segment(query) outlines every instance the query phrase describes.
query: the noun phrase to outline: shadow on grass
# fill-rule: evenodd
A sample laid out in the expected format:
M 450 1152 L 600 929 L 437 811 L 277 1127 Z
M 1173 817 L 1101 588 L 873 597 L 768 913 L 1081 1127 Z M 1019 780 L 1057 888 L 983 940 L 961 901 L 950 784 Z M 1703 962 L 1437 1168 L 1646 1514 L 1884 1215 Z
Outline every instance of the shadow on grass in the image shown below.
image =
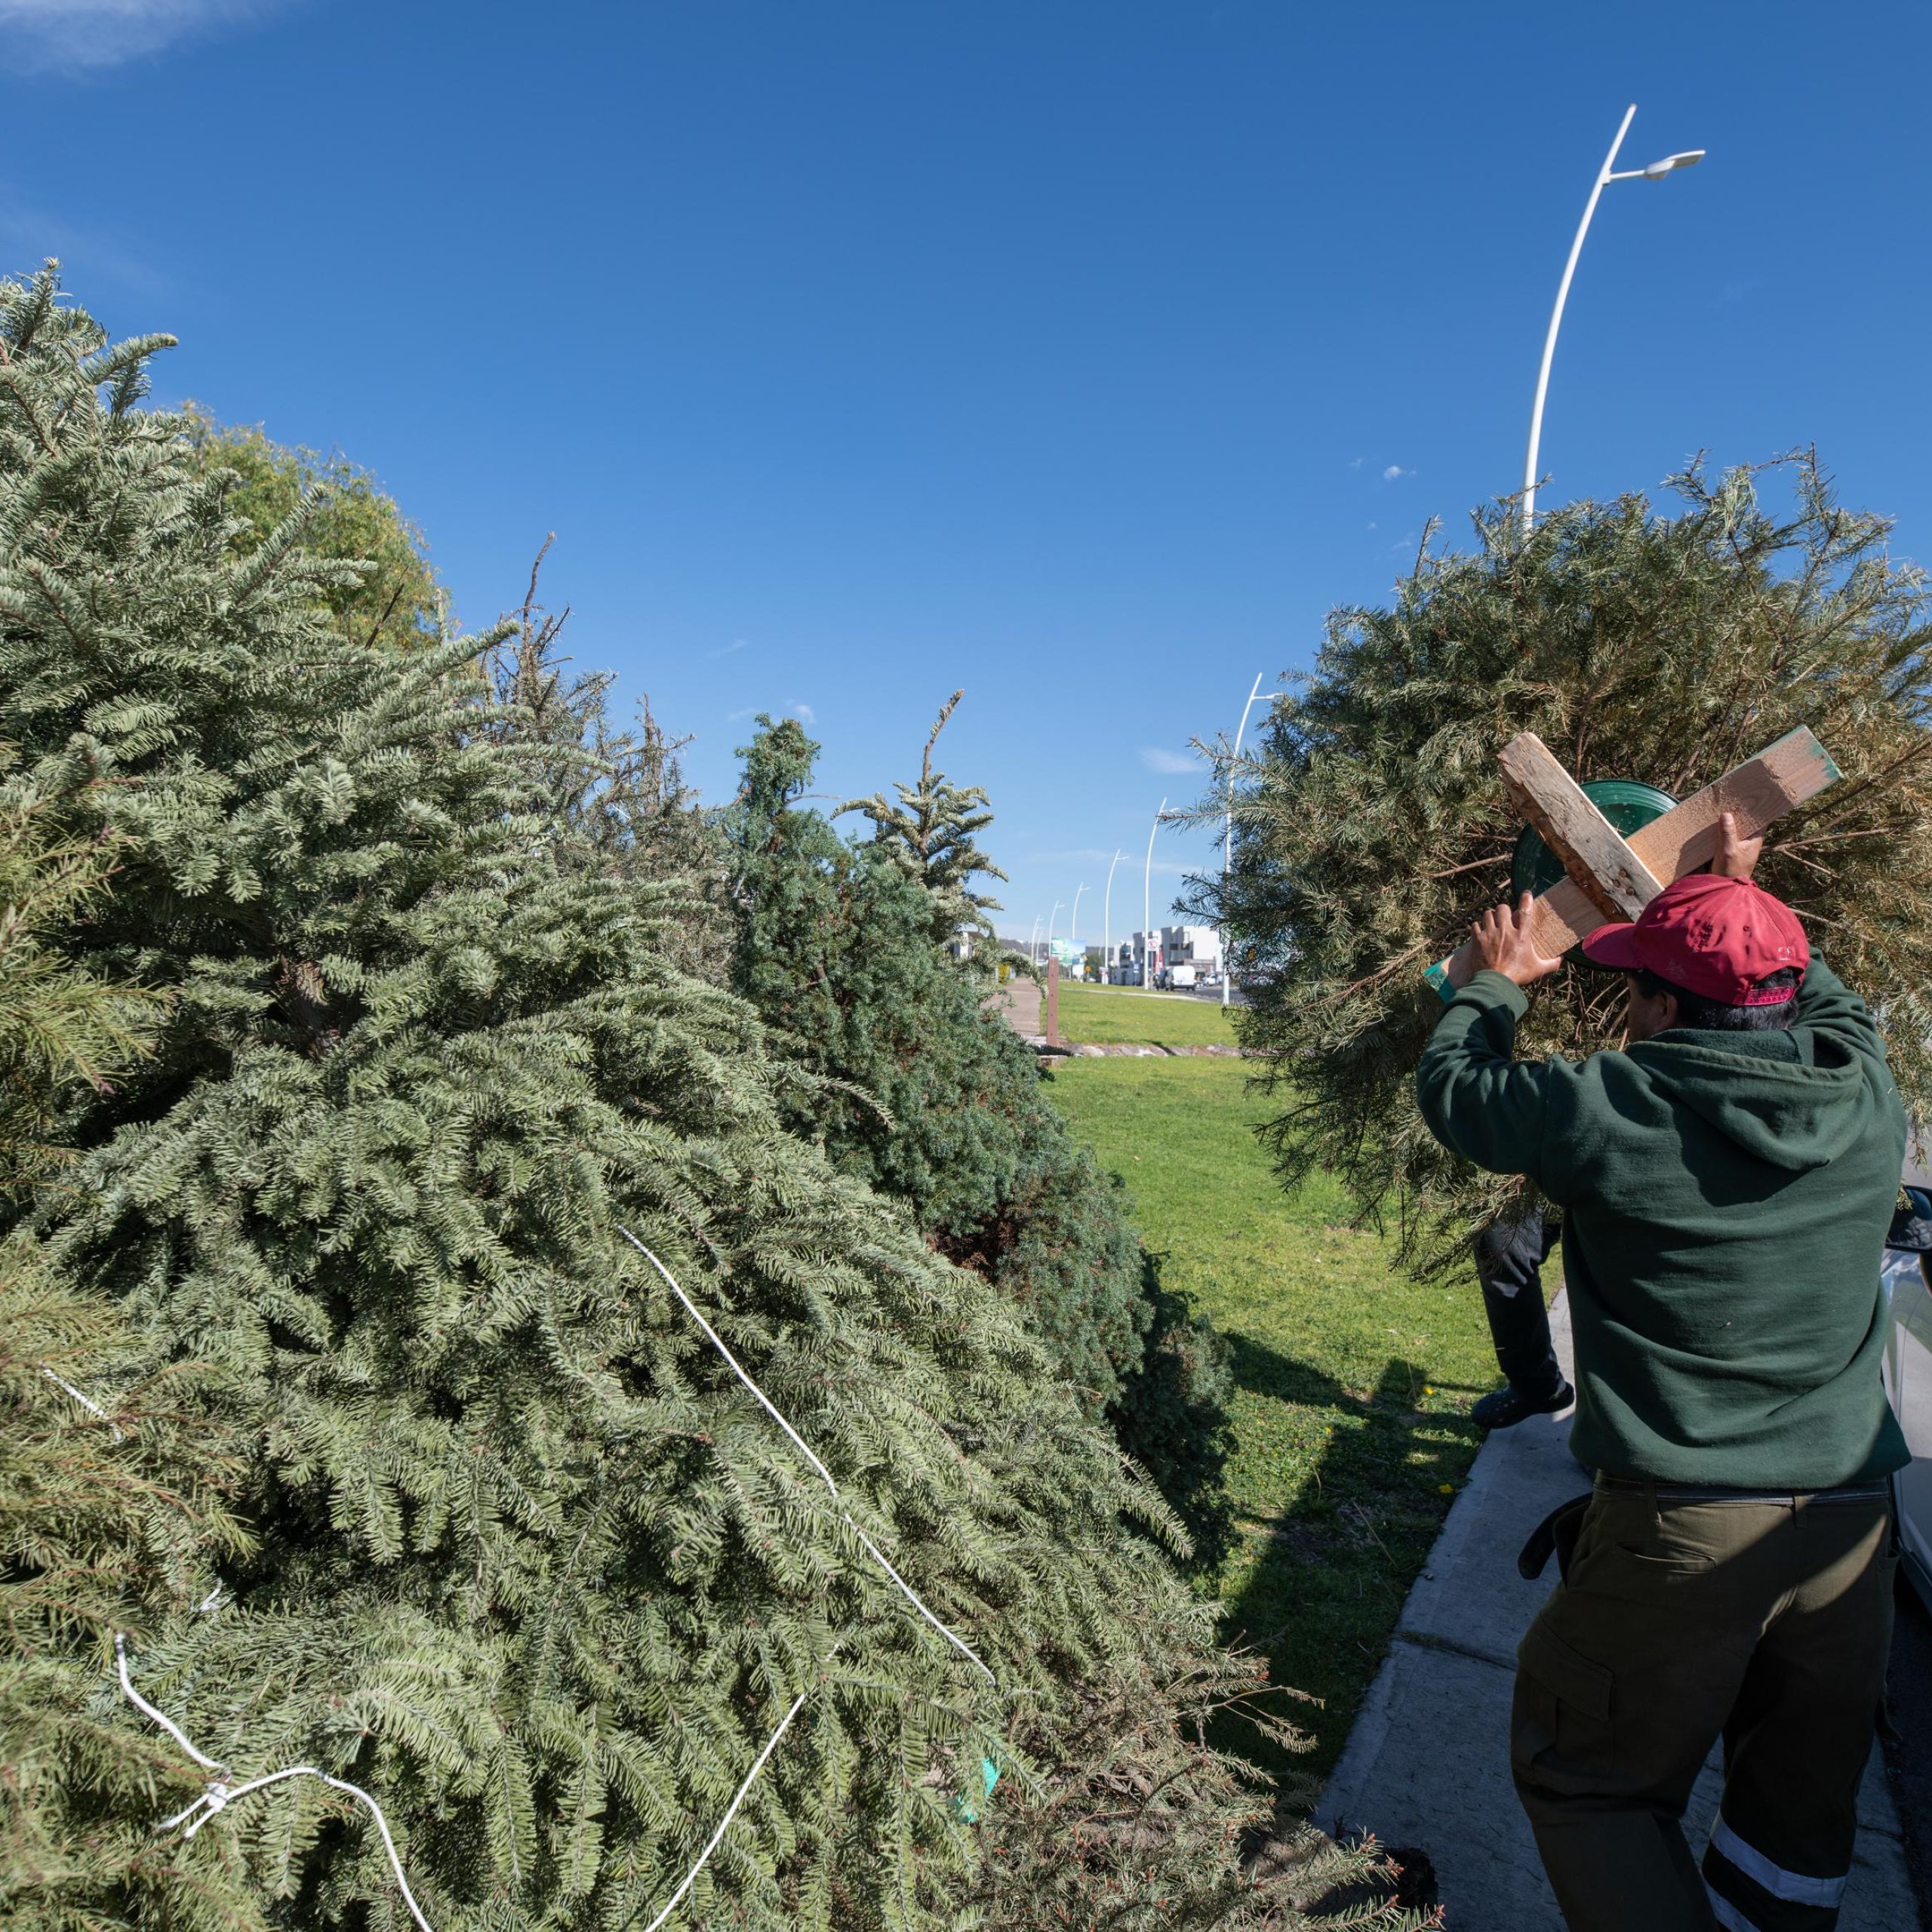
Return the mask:
M 1124 1383 L 1109 1416 L 1124 1448 L 1147 1469 L 1186 1528 L 1194 1547 L 1188 1574 L 1204 1577 L 1220 1571 L 1234 1543 L 1234 1515 L 1225 1479 L 1233 1439 L 1227 1405 L 1235 1382 L 1229 1344 L 1195 1309 L 1187 1294 L 1162 1281 L 1164 1254 L 1141 1248 L 1141 1294 L 1149 1312 L 1142 1364 Z
M 1274 1682 L 1322 1701 L 1285 1712 L 1314 1742 L 1306 1756 L 1293 1756 L 1254 1737 L 1229 1734 L 1219 1740 L 1293 1786 L 1325 1774 L 1339 1756 L 1359 1703 L 1386 1648 L 1406 1594 L 1426 1560 L 1480 1437 L 1467 1417 L 1424 1411 L 1425 1371 L 1399 1355 L 1389 1359 L 1372 1392 L 1365 1395 L 1245 1335 L 1229 1335 L 1235 1385 L 1250 1395 L 1291 1405 L 1327 1432 L 1285 1508 L 1264 1519 L 1239 1521 L 1235 1586 L 1226 1594 L 1223 1634 L 1267 1655 Z

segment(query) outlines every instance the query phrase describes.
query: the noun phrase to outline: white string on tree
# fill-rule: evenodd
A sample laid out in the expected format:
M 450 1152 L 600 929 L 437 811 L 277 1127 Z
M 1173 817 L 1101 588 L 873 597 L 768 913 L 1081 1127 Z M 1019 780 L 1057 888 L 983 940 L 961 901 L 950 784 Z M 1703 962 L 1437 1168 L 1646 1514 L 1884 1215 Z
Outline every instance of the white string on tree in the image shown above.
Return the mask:
M 312 1777 L 366 1807 L 374 1818 L 405 1903 L 421 1932 L 433 1932 L 412 1894 L 386 1817 L 376 1799 L 361 1788 L 309 1764 L 293 1765 L 235 1785 L 227 1782 L 228 1767 L 200 1752 L 177 1724 L 136 1690 L 129 1672 L 125 1633 L 115 1633 L 115 1643 L 119 1684 L 131 1704 L 168 1734 L 197 1765 L 214 1774 L 205 1789 L 192 1803 L 157 1824 L 157 1831 L 181 1829 L 186 1839 L 234 1801 L 281 1782 L 301 1777 Z M 809 1463 L 836 1503 L 843 1499 L 831 1472 L 746 1370 L 660 1260 L 627 1228 L 619 1231 L 651 1263 L 733 1372 Z M 801 1691 L 758 1754 L 697 1860 L 644 1932 L 660 1932 L 706 1866 L 753 1786 L 807 1699 Z M 931 1610 L 857 1522 L 841 1507 L 839 1515 L 878 1567 L 920 1616 L 993 1684 L 994 1673 L 965 1642 Z M 48 1369 L 42 1372 L 95 1417 L 107 1420 L 104 1409 Z M 220 1597 L 220 1582 L 201 1609 L 211 1611 Z
M 661 1260 L 629 1228 L 619 1228 L 624 1238 L 649 1261 L 737 1378 L 805 1458 L 836 1503 L 843 1503 L 838 1488 L 829 1469 L 746 1371 Z M 801 1692 L 752 1764 L 715 1829 L 687 1875 L 644 1932 L 660 1932 L 696 1880 L 720 1842 L 743 1801 L 806 1699 Z M 973 1663 L 991 1683 L 996 1681 L 992 1672 L 969 1647 L 929 1609 L 848 1511 L 841 1509 L 841 1518 L 921 1617 Z
M 235 1785 L 227 1782 L 227 1767 L 202 1752 L 172 1720 L 140 1694 L 132 1683 L 128 1663 L 125 1633 L 115 1633 L 115 1646 L 119 1681 L 124 1693 L 137 1709 L 163 1729 L 197 1764 L 215 1775 L 201 1795 L 181 1810 L 162 1820 L 155 1827 L 158 1832 L 183 1828 L 183 1838 L 192 1839 L 199 1829 L 235 1800 L 279 1782 L 300 1777 L 312 1777 L 365 1806 L 373 1816 L 404 1902 L 421 1932 L 434 1932 L 413 1896 L 386 1820 L 378 1802 L 361 1788 L 308 1764 L 294 1765 Z
M 743 1384 L 767 1411 L 812 1466 L 835 1502 L 843 1503 L 838 1487 L 829 1470 L 741 1364 L 660 1260 L 627 1228 L 619 1229 L 626 1239 L 650 1261 Z M 990 1684 L 997 1682 L 992 1671 L 962 1639 L 931 1611 L 851 1515 L 841 1509 L 840 1515 L 876 1562 L 920 1616 L 979 1669 Z
M 693 1884 L 720 1842 L 744 1798 L 804 1702 L 806 1693 L 800 1692 L 744 1778 L 709 1841 L 673 1894 L 644 1932 L 659 1932 Z
M 123 1432 L 112 1423 L 107 1411 L 98 1403 L 66 1381 L 51 1368 L 43 1365 L 42 1370 L 43 1376 L 54 1383 L 77 1403 L 97 1419 L 109 1423 L 112 1441 L 118 1444 L 125 1439 Z
M 141 1694 L 131 1681 L 124 1633 L 116 1632 L 114 1640 L 118 1673 L 122 1690 L 137 1710 L 164 1730 L 197 1765 L 215 1775 L 193 1802 L 156 1824 L 160 1832 L 182 1827 L 184 1839 L 192 1839 L 203 1826 L 235 1800 L 279 1782 L 299 1777 L 313 1777 L 368 1807 L 375 1821 L 403 1900 L 421 1932 L 434 1932 L 413 1896 L 386 1817 L 375 1798 L 360 1787 L 310 1765 L 295 1765 L 235 1785 L 227 1782 L 228 1767 L 202 1752 L 171 1718 Z M 645 1932 L 659 1932 L 693 1885 L 718 1845 L 749 1792 L 806 1700 L 801 1691 L 754 1761 L 704 1848 Z M 218 1580 L 214 1590 L 197 1608 L 205 1614 L 217 1607 L 224 1587 Z M 67 1392 L 90 1410 L 97 1406 L 70 1387 Z

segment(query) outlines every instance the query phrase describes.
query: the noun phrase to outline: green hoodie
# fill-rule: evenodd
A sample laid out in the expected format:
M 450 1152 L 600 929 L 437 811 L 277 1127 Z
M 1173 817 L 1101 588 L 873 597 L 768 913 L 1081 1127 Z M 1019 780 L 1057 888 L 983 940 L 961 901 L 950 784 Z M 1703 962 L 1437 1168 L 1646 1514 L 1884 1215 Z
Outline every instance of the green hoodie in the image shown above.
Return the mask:
M 1681 1029 L 1582 1062 L 1512 1060 L 1515 1022 L 1527 1005 L 1523 992 L 1500 973 L 1481 971 L 1451 1001 L 1423 1052 L 1417 1082 L 1423 1115 L 1444 1145 L 1485 1169 L 1528 1176 L 1563 1214 L 1563 1251 L 1579 1373 L 1573 1452 L 1584 1465 L 1617 1476 L 1753 1489 L 1817 1488 L 1884 1475 L 1910 1459 L 1881 1388 L 1880 1267 L 1908 1136 L 1905 1113 L 1868 1010 L 1813 953 L 1790 1031 L 1746 1035 Z

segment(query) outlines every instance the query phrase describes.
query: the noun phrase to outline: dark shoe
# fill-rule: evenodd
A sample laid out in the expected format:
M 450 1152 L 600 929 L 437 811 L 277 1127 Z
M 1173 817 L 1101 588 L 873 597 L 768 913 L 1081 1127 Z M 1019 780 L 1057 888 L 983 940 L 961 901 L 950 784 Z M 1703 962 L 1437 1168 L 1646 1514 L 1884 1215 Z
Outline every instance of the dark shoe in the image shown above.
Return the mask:
M 1477 1426 L 1487 1432 L 1509 1428 L 1534 1415 L 1557 1413 L 1570 1407 L 1575 1400 L 1575 1391 L 1567 1380 L 1561 1382 L 1555 1393 L 1543 1397 L 1534 1396 L 1509 1386 L 1481 1398 L 1474 1406 L 1470 1416 Z

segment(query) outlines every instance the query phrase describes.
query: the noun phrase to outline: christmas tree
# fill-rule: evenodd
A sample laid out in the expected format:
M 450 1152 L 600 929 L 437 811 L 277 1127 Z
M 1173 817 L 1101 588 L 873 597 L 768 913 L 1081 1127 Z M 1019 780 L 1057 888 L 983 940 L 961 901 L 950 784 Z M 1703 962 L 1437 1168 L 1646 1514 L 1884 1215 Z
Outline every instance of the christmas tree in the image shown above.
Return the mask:
M 788 1118 L 801 1069 L 743 999 L 683 971 L 672 937 L 684 889 L 626 864 L 592 864 L 555 811 L 555 758 L 530 759 L 480 666 L 510 632 L 396 650 L 345 632 L 333 595 L 359 574 L 303 549 L 308 505 L 250 546 L 225 473 L 198 460 L 187 419 L 140 407 L 155 338 L 114 346 L 48 274 L 0 289 L 0 731 L 32 778 L 84 773 L 58 796 L 57 836 L 117 841 L 116 866 L 68 947 L 75 971 L 165 998 L 148 1057 L 75 1105 L 66 1126 L 79 1158 L 17 1222 L 64 1293 L 113 1302 L 134 1340 L 129 1377 L 205 1362 L 242 1417 L 235 1503 L 251 1534 L 218 1565 L 228 1612 L 152 1632 L 134 1655 L 140 1689 L 237 1778 L 308 1764 L 373 1795 L 433 1928 L 697 1924 L 911 1927 L 956 1924 L 981 1863 L 986 1774 L 1044 1798 L 1124 1684 L 1149 1685 L 1153 1734 L 1174 1748 L 1187 1673 L 1228 1669 L 1172 1564 L 1174 1519 L 1081 1408 L 1006 1294 L 931 1250 L 899 1206 L 836 1167 Z M 372 1820 L 320 1777 L 300 1776 L 229 1802 L 177 1855 L 211 1889 L 242 1868 L 285 1923 L 397 1927 L 407 1909 Z M 1214 1847 L 1220 1924 L 1292 1924 L 1236 1867 L 1252 1793 L 1211 1753 L 1195 1760 L 1174 1859 Z M 1024 1898 L 982 1922 L 1035 1924 Z M 1096 1912 L 1118 1872 L 1093 1867 Z M 1012 1807 L 1016 1847 L 1040 1805 Z
M 18 1932 L 165 1923 L 191 1932 L 237 1932 L 262 1924 L 255 1889 L 236 1860 L 188 1861 L 150 1832 L 158 1795 L 192 1789 L 172 1750 L 109 1719 L 98 1707 L 117 1632 L 143 1638 L 192 1623 L 219 1559 L 242 1554 L 247 1537 L 226 1506 L 240 1471 L 235 1428 L 218 1382 L 192 1367 L 131 1374 L 133 1340 L 109 1303 L 54 1280 L 31 1238 L 17 1232 L 0 1242 L 0 1719 L 6 1764 L 0 1776 L 0 1918 Z M 0 795 L 0 1174 L 17 1208 L 70 1186 L 60 1134 L 77 1094 L 103 1088 L 140 1051 L 157 1008 L 152 997 L 79 969 L 62 943 L 100 894 L 112 864 L 112 843 L 61 835 L 61 798 L 14 778 Z
M 1241 1033 L 1284 1106 L 1269 1132 L 1285 1180 L 1323 1164 L 1344 1175 L 1367 1214 L 1398 1217 L 1417 1264 L 1456 1266 L 1472 1229 L 1526 1205 L 1521 1189 L 1454 1161 L 1426 1132 L 1414 1102 L 1413 1070 L 1441 1004 L 1421 975 L 1457 946 L 1481 910 L 1512 897 L 1512 857 L 1521 827 L 1501 783 L 1494 754 L 1517 731 L 1534 731 L 1578 779 L 1635 778 L 1683 798 L 1801 724 L 1814 731 L 1844 777 L 1774 828 L 1758 878 L 1795 907 L 1835 968 L 1881 1014 L 1901 1091 L 1921 1115 L 1932 1094 L 1932 924 L 1924 916 L 1924 881 L 1932 874 L 1932 636 L 1924 576 L 1888 555 L 1884 520 L 1843 509 L 1811 457 L 1770 468 L 1677 478 L 1682 509 L 1666 515 L 1638 496 L 1545 512 L 1525 537 L 1512 504 L 1481 515 L 1473 555 L 1427 549 L 1389 608 L 1337 610 L 1311 677 L 1274 703 L 1260 750 L 1237 771 L 1235 863 L 1228 881 L 1204 884 L 1195 906 L 1232 930 L 1256 977 Z M 1521 1054 L 1586 1055 L 1618 1038 L 1623 981 L 1574 960 L 1540 987 L 1518 1037 Z M 1791 491 L 1792 506 L 1780 516 L 1762 500 L 1766 487 Z
M 963 689 L 955 691 L 939 712 L 924 746 L 919 780 L 915 784 L 896 783 L 891 800 L 882 792 L 848 803 L 833 814 L 858 811 L 872 821 L 877 851 L 926 894 L 931 906 L 934 938 L 941 945 L 950 945 L 961 934 L 994 937 L 990 913 L 1000 909 L 998 901 L 972 889 L 976 878 L 1007 878 L 977 844 L 977 835 L 992 824 L 994 815 L 983 788 L 954 786 L 934 766 L 934 752 L 943 729 L 964 694 Z
M 202 474 L 222 476 L 226 504 L 234 521 L 229 541 L 238 555 L 257 549 L 304 505 L 303 545 L 315 557 L 355 562 L 359 568 L 328 586 L 322 600 L 337 628 L 345 637 L 407 650 L 434 641 L 447 619 L 446 598 L 426 557 L 424 537 L 370 474 L 342 457 L 275 444 L 260 426 L 224 426 L 192 403 L 184 411 L 188 445 Z
M 848 844 L 823 816 L 803 805 L 819 749 L 795 721 L 760 719 L 736 803 L 725 816 L 738 931 L 735 983 L 822 1082 L 799 1094 L 795 1115 L 842 1168 L 907 1206 L 915 1224 L 943 1254 L 989 1280 L 1017 1303 L 1090 1415 L 1110 1415 L 1124 1447 L 1153 1472 L 1190 1527 L 1203 1565 L 1219 1561 L 1226 1527 L 1221 1490 L 1226 1351 L 1177 1294 L 1164 1291 L 1128 1219 L 1125 1203 L 1045 1097 L 1037 1059 L 991 1007 L 983 948 L 956 958 L 952 943 L 992 902 L 972 891 L 975 875 L 991 868 L 974 838 L 992 820 L 983 792 L 951 786 L 931 768 L 934 744 L 959 697 L 954 694 L 928 740 L 920 782 L 866 804 L 875 835 Z

